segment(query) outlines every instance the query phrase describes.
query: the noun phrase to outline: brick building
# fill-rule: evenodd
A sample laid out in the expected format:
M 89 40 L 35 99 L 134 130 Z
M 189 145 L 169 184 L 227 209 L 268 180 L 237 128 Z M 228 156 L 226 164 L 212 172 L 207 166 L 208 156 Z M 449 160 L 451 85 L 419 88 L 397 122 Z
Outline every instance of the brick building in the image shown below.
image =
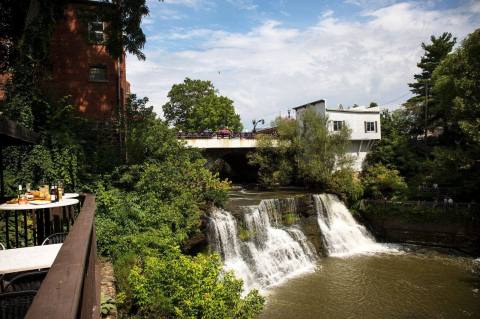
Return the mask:
M 75 106 L 76 110 L 91 119 L 98 120 L 103 122 L 117 119 L 125 110 L 125 102 L 130 89 L 126 76 L 125 54 L 119 59 L 112 58 L 108 53 L 104 44 L 106 37 L 104 32 L 106 25 L 106 21 L 90 20 L 84 18 L 81 12 L 93 12 L 97 10 L 107 10 L 113 5 L 109 3 L 87 0 L 71 0 L 64 10 L 64 19 L 57 22 L 50 45 L 50 57 L 47 65 L 48 75 L 42 85 L 46 93 L 55 100 L 67 95 L 71 97 L 70 102 Z M 9 77 L 8 74 L 0 74 L 0 101 L 5 99 L 5 85 Z
M 71 95 L 71 101 L 78 111 L 93 119 L 100 120 L 115 119 L 124 112 L 126 97 L 129 92 L 129 84 L 126 79 L 125 53 L 120 59 L 113 59 L 108 53 L 104 44 L 106 21 L 89 21 L 81 17 L 80 12 L 102 9 L 106 11 L 111 4 L 93 1 L 80 1 L 76 0 L 67 5 L 64 12 L 64 19 L 58 23 L 54 32 L 50 48 L 50 75 L 44 84 L 49 95 L 57 99 L 66 95 Z

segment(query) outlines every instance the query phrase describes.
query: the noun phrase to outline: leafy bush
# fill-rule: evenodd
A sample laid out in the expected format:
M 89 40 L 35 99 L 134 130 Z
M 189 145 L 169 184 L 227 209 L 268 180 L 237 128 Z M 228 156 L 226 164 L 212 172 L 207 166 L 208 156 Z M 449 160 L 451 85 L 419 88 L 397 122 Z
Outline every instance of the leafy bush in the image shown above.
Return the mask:
M 334 172 L 328 184 L 326 192 L 337 194 L 342 200 L 349 202 L 351 204 L 352 204 L 362 198 L 364 191 L 363 186 L 361 182 L 357 176 L 355 172 L 350 169 L 342 169 Z
M 250 318 L 261 310 L 263 299 L 256 291 L 250 292 L 245 298 L 241 298 L 242 290 L 242 282 L 238 280 L 230 273 L 222 274 L 222 263 L 217 255 L 207 256 L 200 255 L 193 257 L 183 255 L 174 251 L 161 258 L 154 256 L 147 257 L 144 261 L 142 266 L 136 264 L 131 270 L 128 279 L 135 297 L 136 302 L 139 308 L 139 314 L 149 318 L 157 318 L 161 314 L 177 318 Z
M 399 199 L 405 196 L 405 193 L 407 189 L 407 185 L 402 176 L 400 176 L 398 171 L 394 169 L 390 169 L 381 164 L 376 164 L 367 168 L 362 177 L 362 182 L 364 186 L 366 195 L 371 198 L 380 199 Z
M 283 224 L 287 226 L 293 225 L 295 223 L 299 220 L 299 218 L 295 213 L 291 212 L 288 212 L 284 214 L 283 213 L 282 218 Z

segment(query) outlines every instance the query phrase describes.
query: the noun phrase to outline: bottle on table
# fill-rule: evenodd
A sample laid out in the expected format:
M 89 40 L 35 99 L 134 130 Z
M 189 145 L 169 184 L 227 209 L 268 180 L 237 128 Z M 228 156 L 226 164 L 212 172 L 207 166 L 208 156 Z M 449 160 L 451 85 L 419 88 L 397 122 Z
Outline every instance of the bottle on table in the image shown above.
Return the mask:
M 17 198 L 19 199 L 22 193 L 22 186 L 20 183 L 18 186 Z
M 56 191 L 54 185 L 52 185 L 50 191 L 50 200 L 52 203 L 57 201 Z
M 64 190 L 63 186 L 63 182 L 62 181 L 58 181 L 57 188 L 57 192 L 58 200 L 61 201 L 63 197 Z
M 23 191 L 22 184 L 18 185 L 18 196 L 17 201 L 19 205 L 26 204 L 27 204 L 27 199 Z

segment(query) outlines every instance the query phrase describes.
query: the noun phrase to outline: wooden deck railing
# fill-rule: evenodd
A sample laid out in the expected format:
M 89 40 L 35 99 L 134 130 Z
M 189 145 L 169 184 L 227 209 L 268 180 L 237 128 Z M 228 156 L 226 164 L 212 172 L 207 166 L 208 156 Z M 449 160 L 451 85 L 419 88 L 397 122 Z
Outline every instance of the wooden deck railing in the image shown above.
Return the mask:
M 40 288 L 25 318 L 30 319 L 46 318 L 53 319 L 100 318 L 100 306 L 99 279 L 96 273 L 96 240 L 94 216 L 96 207 L 94 195 L 87 195 L 81 211 Z

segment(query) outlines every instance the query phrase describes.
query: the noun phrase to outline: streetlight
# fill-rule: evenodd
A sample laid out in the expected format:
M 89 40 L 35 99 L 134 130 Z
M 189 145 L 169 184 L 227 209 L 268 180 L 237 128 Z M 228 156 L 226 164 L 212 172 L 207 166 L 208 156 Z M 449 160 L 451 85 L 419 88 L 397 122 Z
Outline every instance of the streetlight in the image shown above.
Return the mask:
M 260 122 L 263 126 L 265 122 L 264 119 L 262 119 L 258 120 L 258 121 L 254 119 L 253 121 L 252 119 L 253 128 L 252 132 L 255 133 L 256 131 L 256 127 Z

